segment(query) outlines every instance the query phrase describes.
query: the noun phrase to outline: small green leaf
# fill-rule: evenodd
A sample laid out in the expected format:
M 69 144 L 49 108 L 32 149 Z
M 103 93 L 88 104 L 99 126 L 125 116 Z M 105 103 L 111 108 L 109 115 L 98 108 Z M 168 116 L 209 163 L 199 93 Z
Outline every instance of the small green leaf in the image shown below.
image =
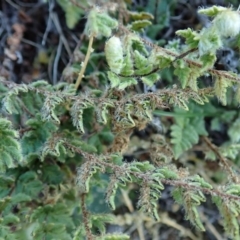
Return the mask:
M 55 124 L 52 123 L 54 122 L 48 121 L 44 122 L 39 115 L 36 115 L 35 118 L 32 118 L 28 120 L 25 124 L 28 129 L 24 134 L 21 140 L 21 144 L 23 155 L 27 162 L 35 158 L 38 158 L 41 151 L 44 145 L 51 134 L 57 130 L 57 128 Z
M 119 76 L 112 72 L 108 71 L 107 74 L 111 84 L 111 87 L 114 88 L 118 86 L 119 86 L 120 82 L 121 81 Z
M 41 224 L 51 224 L 56 225 L 58 224 L 64 226 L 65 229 L 66 225 L 68 227 L 73 227 L 74 225 L 72 219 L 70 215 L 71 214 L 71 210 L 66 204 L 60 203 L 55 204 L 57 205 L 47 205 L 41 206 L 35 209 L 34 210 L 30 218 L 30 221 L 33 222 L 37 222 Z
M 43 188 L 44 187 L 42 183 L 38 178 L 38 177 L 36 173 L 32 171 L 29 171 L 19 176 L 14 192 L 16 194 L 25 194 L 33 199 L 33 198 L 37 197 L 37 196 Z
M 212 53 L 209 53 L 202 55 L 200 59 L 203 65 L 201 69 L 201 73 L 202 72 L 208 69 L 212 68 L 217 59 L 216 55 Z
M 141 78 L 144 83 L 149 86 L 153 86 L 155 82 L 156 83 L 160 78 L 160 76 L 156 73 L 154 73 L 147 76 L 143 77 L 141 77 Z
M 190 76 L 191 70 L 189 67 L 182 66 L 177 67 L 179 68 L 175 68 L 174 73 L 174 75 L 176 75 L 180 81 L 183 89 L 184 88 L 187 86 Z
M 221 6 L 218 6 L 214 5 L 214 6 L 207 8 L 200 8 L 202 9 L 198 10 L 198 13 L 206 15 L 210 17 L 214 17 L 218 15 L 220 13 L 224 11 L 228 11 L 226 10 L 229 9 Z
M 129 14 L 133 20 L 144 20 L 142 19 L 150 20 L 154 19 L 154 16 L 151 14 L 147 12 L 136 12 L 130 11 Z
M 185 151 L 189 149 L 195 144 L 197 143 L 199 139 L 199 135 L 207 135 L 207 130 L 206 132 L 205 126 L 204 117 L 194 117 L 194 113 L 195 114 L 199 113 L 198 107 L 197 109 L 194 103 L 189 105 L 190 109 L 189 112 L 193 112 L 193 115 L 188 117 L 187 114 L 184 118 L 184 116 L 176 116 L 176 122 L 175 124 L 171 126 L 171 142 L 173 145 L 175 156 L 177 158 Z M 175 111 L 180 114 L 181 113 L 185 112 L 184 110 L 180 109 L 176 109 Z
M 152 24 L 151 21 L 147 20 L 137 20 L 133 22 L 130 24 L 130 29 L 134 31 L 140 31 L 149 26 Z
M 182 30 L 180 30 L 176 31 L 176 34 L 180 36 L 185 38 L 186 40 L 186 45 L 187 43 L 190 48 L 196 48 L 198 46 L 200 37 L 199 38 L 199 33 L 196 33 L 198 32 L 191 30 L 189 27 L 188 29 Z
M 68 233 L 67 234 L 66 228 L 64 224 L 59 224 L 42 222 L 34 226 L 32 234 L 35 240 L 49 239 L 56 240 L 54 239 L 63 240 L 70 240 L 72 239 Z

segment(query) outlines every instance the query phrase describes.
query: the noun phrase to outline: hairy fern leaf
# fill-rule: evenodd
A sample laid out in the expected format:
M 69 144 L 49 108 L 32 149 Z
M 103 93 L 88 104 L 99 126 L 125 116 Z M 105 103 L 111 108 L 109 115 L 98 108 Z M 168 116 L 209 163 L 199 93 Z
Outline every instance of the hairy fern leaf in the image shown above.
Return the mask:
M 114 88 L 116 88 L 120 90 L 124 90 L 126 88 L 130 86 L 135 85 L 138 83 L 136 79 L 132 77 L 125 77 L 117 76 L 116 74 L 109 72 L 108 71 L 108 76 L 111 83 L 111 87 Z
M 18 139 L 19 135 L 18 132 L 13 129 L 10 121 L 4 118 L 0 118 L 0 134 L 1 138 L 0 143 L 1 148 L 0 149 L 0 172 L 4 172 L 9 168 L 14 168 L 19 164 L 23 162 L 21 146 L 17 139 Z
M 117 190 L 119 186 L 119 180 L 115 177 L 117 176 L 112 175 L 107 189 L 106 197 L 106 201 L 108 205 L 111 209 L 115 210 L 116 206 L 115 205 L 115 195 L 116 197 Z
M 21 101 L 18 97 L 19 94 L 21 93 L 25 93 L 29 90 L 27 85 L 23 84 L 14 87 L 6 93 L 5 97 L 2 100 L 2 106 L 3 110 L 9 113 L 10 114 L 17 113 L 15 114 L 21 113 Z
M 67 153 L 66 149 L 63 144 L 64 140 L 60 139 L 59 139 L 56 141 L 51 138 L 49 138 L 47 142 L 45 144 L 41 152 L 41 161 L 45 161 L 44 160 L 47 155 L 51 155 L 52 156 L 57 157 L 58 160 L 62 160 L 62 162 L 64 162 L 64 158 L 63 158 Z
M 103 36 L 106 37 L 110 37 L 112 33 L 112 29 L 115 29 L 118 25 L 118 21 L 107 14 L 106 11 L 102 10 L 101 9 L 97 7 L 93 7 L 89 12 L 87 21 L 84 32 L 89 36 L 92 35 L 99 38 Z
M 159 219 L 158 210 L 158 206 L 157 202 L 161 195 L 161 191 L 165 188 L 164 187 L 160 181 L 155 178 L 150 182 L 146 183 L 144 182 L 141 184 L 140 193 L 138 204 L 139 209 L 145 213 L 151 216 L 154 220 L 158 221 Z
M 73 125 L 82 133 L 84 133 L 85 132 L 83 122 L 83 114 L 85 109 L 94 108 L 94 103 L 90 101 L 90 100 L 86 98 L 87 99 L 76 100 L 72 106 L 71 108 L 71 112 L 70 112 L 72 117 Z
M 43 206 L 39 206 L 39 207 L 35 209 L 30 217 L 30 222 L 34 224 L 32 235 L 34 236 L 34 239 L 39 239 L 39 240 L 44 238 L 47 239 L 64 239 L 68 240 L 72 239 L 65 229 L 70 228 L 70 229 L 75 227 L 75 226 L 70 215 L 71 208 L 69 208 L 66 204 L 60 203 L 56 203 L 55 205 L 53 204 L 48 204 Z
M 134 74 L 133 66 L 133 62 L 132 57 L 130 53 L 131 52 L 127 52 L 126 51 L 125 56 L 123 60 L 123 68 L 121 70 L 121 74 L 125 76 L 130 76 Z
M 186 211 L 186 219 L 188 220 L 201 231 L 205 231 L 205 229 L 202 223 L 198 212 L 197 207 L 199 205 L 206 200 L 204 195 L 200 191 L 196 192 L 190 191 L 186 191 L 183 195 L 183 199 L 185 211 Z
M 146 20 L 137 20 L 131 23 L 129 27 L 134 31 L 141 31 L 145 28 L 153 24 L 152 23 L 152 22 L 148 20 L 144 19 Z
M 200 58 L 203 65 L 202 70 L 201 68 L 201 72 L 202 72 L 208 69 L 212 68 L 217 59 L 216 55 L 211 53 L 207 53 L 209 54 L 205 54 L 200 57 L 202 58 Z
M 21 140 L 22 153 L 26 161 L 29 162 L 29 161 L 39 157 L 41 151 L 48 139 L 51 135 L 54 132 L 58 129 L 56 125 L 49 121 L 46 122 L 42 121 L 41 117 L 38 115 L 35 116 L 37 117 L 29 119 L 25 124 L 26 125 L 26 129 Z
M 210 17 L 214 17 L 218 15 L 220 13 L 227 10 L 227 8 L 220 6 L 215 6 L 214 4 L 214 6 L 206 8 L 202 8 L 197 11 L 201 14 L 203 14 Z
M 200 204 L 206 200 L 204 194 L 199 190 L 191 190 L 185 189 L 181 187 L 177 187 L 172 191 L 172 195 L 176 202 L 180 204 L 181 205 L 183 205 L 186 212 L 186 219 L 188 220 L 201 231 L 205 231 L 205 229 L 201 221 L 197 208 Z M 212 189 L 212 186 L 204 180 L 204 179 L 197 175 L 194 176 L 183 179 L 185 180 L 183 181 L 196 187 L 200 187 L 205 188 Z
M 101 101 L 99 104 L 97 109 L 95 109 L 95 110 L 97 114 L 98 119 L 97 119 L 99 123 L 107 124 L 109 115 L 109 110 L 110 108 L 114 108 L 114 104 L 110 101 Z
M 191 48 L 196 48 L 198 46 L 199 42 L 199 33 L 196 33 L 198 32 L 191 30 L 193 29 L 187 28 L 189 29 L 181 30 L 176 31 L 176 34 L 180 36 L 185 38 L 186 40 L 186 44 Z
M 141 184 L 140 193 L 138 204 L 138 206 L 140 210 L 147 214 L 151 216 L 157 221 L 159 220 L 158 210 L 158 206 L 157 202 L 160 197 L 161 197 L 161 193 L 164 188 L 163 183 L 162 185 L 161 179 L 164 179 L 166 175 L 170 176 L 168 170 L 167 172 L 165 168 L 161 169 L 155 169 L 151 172 L 149 177 L 149 181 L 147 181 L 143 180 L 140 184 Z
M 52 120 L 58 123 L 59 125 L 60 121 L 57 116 L 55 112 L 55 108 L 64 102 L 64 98 L 59 94 L 57 95 L 50 94 L 52 95 L 47 95 L 45 100 L 44 103 L 42 110 L 42 116 L 43 120 Z
M 33 171 L 28 171 L 19 176 L 16 186 L 15 191 L 14 189 L 14 194 L 25 194 L 25 195 L 30 197 L 30 199 L 33 199 L 38 196 L 38 195 L 44 187 L 42 182 L 38 179 L 38 175 Z
M 174 146 L 175 157 L 177 158 L 185 151 L 189 149 L 195 144 L 198 142 L 199 138 L 198 134 L 196 130 L 193 126 L 189 125 L 189 121 L 187 119 L 186 122 L 184 122 L 182 126 L 178 125 L 173 125 L 171 128 L 171 138 L 172 136 L 171 143 L 175 145 Z
M 235 240 L 239 239 L 240 237 L 239 218 L 238 218 L 240 214 L 240 204 L 239 200 L 231 199 L 225 198 L 227 199 L 223 199 L 218 196 L 214 196 L 213 198 L 213 202 L 215 202 L 223 218 L 223 222 L 224 228 L 227 234 L 233 238 Z M 240 185 L 238 184 L 231 184 L 231 185 L 223 187 L 223 191 L 228 194 L 235 195 L 239 197 L 240 195 Z
M 199 135 L 207 135 L 207 132 L 205 128 L 205 125 L 203 117 L 184 117 L 180 115 L 176 117 L 176 122 L 175 124 L 171 126 L 171 143 L 174 145 L 173 148 L 175 155 L 176 159 L 177 158 L 185 151 L 189 149 L 195 144 L 197 143 L 199 139 Z M 190 106 L 190 110 L 189 112 L 193 111 L 193 116 L 198 113 L 194 112 L 199 110 L 193 105 L 188 105 Z M 179 113 L 179 114 L 184 113 L 182 109 L 176 109 L 175 111 Z
M 90 188 L 90 181 L 94 174 L 100 171 L 104 171 L 103 167 L 100 167 L 89 162 L 84 162 L 86 163 L 82 164 L 80 168 L 78 168 L 78 171 L 77 184 L 81 193 L 88 193 Z
M 105 47 L 105 53 L 108 64 L 111 71 L 118 74 L 120 73 L 123 66 L 123 49 L 122 44 L 120 38 L 113 36 L 106 42 Z
M 36 240 L 47 239 L 59 239 L 70 240 L 72 239 L 70 235 L 66 232 L 66 226 L 62 224 L 48 223 L 43 221 L 42 223 L 35 224 L 33 230 L 32 235 Z
M 177 66 L 174 71 L 174 73 L 179 79 L 181 83 L 183 89 L 184 88 L 187 86 L 189 79 L 191 71 L 191 69 L 190 68 L 185 66 L 182 64 L 180 64 L 178 68 Z
M 180 81 L 183 89 L 184 88 L 187 86 L 188 86 L 193 90 L 197 92 L 198 90 L 197 82 L 197 78 L 201 75 L 201 73 L 198 68 L 196 68 L 192 66 L 186 66 L 186 62 L 185 64 L 182 60 L 179 60 L 177 65 L 176 63 L 174 73 L 178 78 Z
M 216 77 L 214 86 L 214 90 L 217 97 L 221 103 L 225 106 L 227 103 L 227 95 L 226 97 L 227 89 L 230 85 L 231 86 L 232 83 L 228 80 L 221 77 Z

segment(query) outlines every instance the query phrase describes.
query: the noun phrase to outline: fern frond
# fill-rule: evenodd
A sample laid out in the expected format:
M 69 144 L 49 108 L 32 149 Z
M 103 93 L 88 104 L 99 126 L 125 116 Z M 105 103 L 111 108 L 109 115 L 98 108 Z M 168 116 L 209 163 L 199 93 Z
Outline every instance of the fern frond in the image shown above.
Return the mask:
M 165 188 L 159 180 L 159 176 L 153 176 L 153 180 L 148 182 L 148 183 L 143 181 L 142 185 L 141 183 L 140 194 L 138 204 L 138 208 L 145 213 L 151 216 L 157 221 L 159 220 L 158 210 L 158 206 L 157 202 L 161 195 L 161 191 Z
M 174 148 L 175 157 L 177 158 L 185 151 L 189 149 L 195 144 L 199 141 L 199 135 L 207 135 L 207 132 L 205 128 L 204 118 L 202 117 L 189 117 L 191 118 L 179 116 L 176 118 L 176 122 L 175 124 L 171 126 L 171 143 L 174 145 L 173 150 Z M 195 105 L 190 105 L 190 111 L 194 112 L 198 110 L 193 106 Z M 180 113 L 184 111 L 182 110 L 178 110 L 174 110 Z
M 115 199 L 114 201 L 117 191 L 119 182 L 117 178 L 115 177 L 117 176 L 112 175 L 107 189 L 106 197 L 106 201 L 108 205 L 111 209 L 115 210 L 116 206 L 115 208 Z
M 129 28 L 134 31 L 141 31 L 145 28 L 153 24 L 152 23 L 152 22 L 148 20 L 144 19 L 142 20 L 138 20 L 134 21 L 130 24 Z
M 199 38 L 199 34 L 195 31 L 194 31 L 189 28 L 188 29 L 175 31 L 177 32 L 175 33 L 180 36 L 185 38 L 186 40 L 187 45 L 191 48 L 196 48 L 198 46 L 200 37 Z
M 99 171 L 100 170 L 104 171 L 103 168 L 104 167 L 100 167 L 95 164 L 88 162 L 84 162 L 86 163 L 82 164 L 80 168 L 77 169 L 78 173 L 77 184 L 81 193 L 88 193 L 89 191 L 90 185 L 90 181 L 93 175 Z
M 57 127 L 53 122 L 49 121 L 43 122 L 39 114 L 34 117 L 30 119 L 25 123 L 27 130 L 24 134 L 21 140 L 22 153 L 26 161 L 29 162 L 29 161 L 39 157 L 41 151 L 48 139 L 58 128 Z
M 126 88 L 130 86 L 135 85 L 138 83 L 136 79 L 132 77 L 125 77 L 119 76 L 114 73 L 110 72 L 108 72 L 108 77 L 111 83 L 111 87 L 114 88 L 116 88 L 120 90 L 124 90 Z M 124 67 L 122 71 L 125 71 Z
M 197 11 L 201 14 L 203 14 L 210 17 L 214 17 L 218 15 L 220 13 L 227 10 L 227 8 L 220 6 L 215 6 L 214 4 L 214 6 L 206 8 L 202 8 L 199 10 Z
M 29 199 L 29 201 L 30 201 L 38 196 L 39 193 L 43 190 L 44 186 L 42 182 L 39 179 L 38 175 L 33 171 L 27 171 L 19 176 L 19 178 L 16 184 L 16 188 L 14 190 L 14 194 L 16 198 L 16 201 L 19 201 L 20 197 L 19 193 L 20 194 L 22 194 L 23 198 Z
M 178 158 L 184 151 L 189 149 L 195 144 L 198 142 L 199 138 L 198 134 L 193 126 L 189 125 L 189 120 L 185 118 L 185 122 L 180 125 L 178 121 L 178 125 L 173 125 L 171 128 L 171 138 L 172 136 L 171 143 L 175 145 L 174 146 L 175 157 Z
M 57 116 L 55 110 L 55 108 L 64 102 L 64 98 L 60 95 L 55 94 L 57 95 L 50 94 L 52 95 L 47 95 L 45 100 L 44 103 L 42 110 L 42 116 L 43 120 L 52 120 L 58 123 L 59 125 L 60 121 Z
M 92 35 L 99 38 L 103 36 L 106 37 L 110 37 L 112 33 L 112 30 L 116 28 L 118 25 L 118 21 L 115 19 L 109 16 L 104 10 L 97 7 L 93 7 L 90 11 L 88 15 L 87 21 L 84 32 L 89 36 Z
M 232 85 L 232 83 L 226 79 L 222 77 L 216 77 L 214 86 L 214 90 L 217 97 L 221 103 L 225 106 L 227 103 L 227 99 L 226 95 L 227 91 L 227 88 Z
M 17 140 L 19 136 L 18 132 L 13 129 L 12 127 L 12 123 L 8 120 L 0 117 L 0 137 L 1 135 L 0 144 L 0 172 L 4 172 L 9 168 L 15 168 L 18 164 L 22 164 L 23 163 L 22 150 L 19 141 Z
M 179 78 L 180 82 L 181 82 L 182 88 L 185 88 L 188 84 L 191 72 L 191 68 L 190 68 L 186 66 L 184 66 L 183 61 L 180 61 L 180 64 L 178 64 L 178 67 L 175 67 L 174 74 Z
M 223 222 L 224 228 L 228 235 L 232 237 L 235 240 L 239 239 L 240 237 L 239 221 L 238 217 L 240 214 L 240 204 L 239 200 L 229 199 L 223 199 L 217 196 L 213 196 L 213 202 L 215 202 L 223 218 Z M 223 187 L 222 190 L 227 193 L 233 195 L 240 196 L 240 185 L 238 184 L 231 184 L 231 185 Z
M 177 187 L 172 191 L 172 195 L 176 202 L 180 204 L 181 205 L 183 205 L 186 212 L 185 216 L 187 220 L 188 220 L 201 231 L 205 231 L 205 229 L 201 221 L 197 208 L 200 204 L 206 200 L 204 195 L 202 191 L 198 190 L 194 190 L 185 189 L 181 187 Z M 185 178 L 184 181 L 196 187 L 201 187 L 206 189 L 212 189 L 212 186 L 204 180 L 204 179 L 197 175 L 194 176 Z
M 49 138 L 47 142 L 45 144 L 41 152 L 41 161 L 45 161 L 44 160 L 47 155 L 51 155 L 52 156 L 57 157 L 57 159 L 60 159 L 60 156 L 63 155 L 63 156 L 66 155 L 67 152 L 66 149 L 63 144 L 64 140 L 62 139 L 57 139 L 57 141 L 54 140 L 56 139 Z
M 218 33 L 215 28 L 212 28 L 211 27 L 203 29 L 199 35 L 199 45 L 198 43 L 199 52 L 200 56 L 209 55 L 209 56 L 216 55 L 216 51 L 221 48 L 223 44 L 222 41 L 221 37 Z
M 120 38 L 113 36 L 106 42 L 105 47 L 105 53 L 107 61 L 111 71 L 118 74 L 120 73 L 123 66 L 123 49 L 122 44 Z
M 215 62 L 216 62 L 217 58 L 215 54 L 211 53 L 208 53 L 203 55 L 202 54 L 201 58 L 200 58 L 203 65 L 202 70 L 201 68 L 201 72 L 203 72 L 213 67 Z
M 204 195 L 200 191 L 196 192 L 190 191 L 186 191 L 183 195 L 184 209 L 185 207 L 186 215 L 186 219 L 188 220 L 201 231 L 205 231 L 205 229 L 201 221 L 197 208 L 200 204 L 206 200 Z
M 73 125 L 82 133 L 86 132 L 84 131 L 83 118 L 83 114 L 85 109 L 94 108 L 94 104 L 90 99 L 84 98 L 85 99 L 76 100 L 73 104 L 70 111 L 72 118 Z
M 111 100 L 109 101 L 108 101 L 105 100 L 100 102 L 97 109 L 95 107 L 95 110 L 97 114 L 98 119 L 97 119 L 99 123 L 107 124 L 109 115 L 109 110 L 110 108 L 114 108 L 114 105 Z
M 5 96 L 2 100 L 2 106 L 3 110 L 9 113 L 10 114 L 17 113 L 21 113 L 21 108 L 19 104 L 18 95 L 21 93 L 25 93 L 29 90 L 27 85 L 23 84 L 22 85 L 18 85 L 13 87 L 12 89 L 7 92 Z

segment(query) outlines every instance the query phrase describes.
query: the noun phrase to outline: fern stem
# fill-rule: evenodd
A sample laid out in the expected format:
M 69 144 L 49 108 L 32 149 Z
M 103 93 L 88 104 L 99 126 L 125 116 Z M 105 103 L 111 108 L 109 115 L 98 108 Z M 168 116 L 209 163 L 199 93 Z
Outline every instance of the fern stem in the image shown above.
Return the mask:
M 89 226 L 89 214 L 86 207 L 85 200 L 86 194 L 81 194 L 80 198 L 81 202 L 81 207 L 83 218 L 84 225 L 86 232 L 87 240 L 93 240 L 93 236 L 91 232 L 91 230 Z
M 217 146 L 214 145 L 207 137 L 203 136 L 202 138 L 207 145 L 216 155 L 219 159 L 220 161 L 226 169 L 226 170 L 229 174 L 233 182 L 238 183 L 239 183 L 239 180 L 237 176 L 236 176 L 231 168 L 228 163 L 226 158 L 223 157 L 219 151 L 217 147 Z
M 84 77 L 84 73 L 88 63 L 90 56 L 91 52 L 93 51 L 92 47 L 94 38 L 94 36 L 92 33 L 90 36 L 87 52 L 86 56 L 81 69 L 79 73 L 78 78 L 75 84 L 75 88 L 78 89 L 79 86 L 83 77 Z
M 172 64 L 176 61 L 183 58 L 191 53 L 192 53 L 198 50 L 198 48 L 193 48 L 177 56 L 171 63 Z

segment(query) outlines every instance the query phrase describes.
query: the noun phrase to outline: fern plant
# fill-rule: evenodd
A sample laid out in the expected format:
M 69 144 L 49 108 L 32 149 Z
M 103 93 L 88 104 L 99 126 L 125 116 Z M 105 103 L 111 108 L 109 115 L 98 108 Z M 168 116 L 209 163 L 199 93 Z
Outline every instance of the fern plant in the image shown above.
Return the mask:
M 121 2 L 118 13 L 120 21 L 116 21 L 116 15 L 108 12 L 112 5 L 90 6 L 84 33 L 89 37 L 88 49 L 75 84 L 61 82 L 53 86 L 41 80 L 26 85 L 13 83 L 1 77 L 0 158 L 0 217 L 0 239 L 110 239 L 131 239 L 126 233 L 107 233 L 105 223 L 116 223 L 117 215 L 112 213 L 119 205 L 120 192 L 124 193 L 131 186 L 138 189 L 139 194 L 136 206 L 140 211 L 139 215 L 142 222 L 145 217 L 150 216 L 155 222 L 162 222 L 158 202 L 167 186 L 171 186 L 172 198 L 185 209 L 185 218 L 200 231 L 205 231 L 205 225 L 202 219 L 199 208 L 210 197 L 219 210 L 226 234 L 233 239 L 239 239 L 240 188 L 239 169 L 239 138 L 238 134 L 239 117 L 235 109 L 232 114 L 234 123 L 228 130 L 229 140 L 227 147 L 215 145 L 208 136 L 211 130 L 205 126 L 205 118 L 210 117 L 220 118 L 226 109 L 212 111 L 216 105 L 214 97 L 224 106 L 228 104 L 227 91 L 235 92 L 237 104 L 239 104 L 239 92 L 230 87 L 239 85 L 240 77 L 235 73 L 213 69 L 217 51 L 225 44 L 226 36 L 236 37 L 240 32 L 238 12 L 232 9 L 215 6 L 198 11 L 213 18 L 209 27 L 197 32 L 191 29 L 179 30 L 177 34 L 185 39 L 185 43 L 177 50 L 160 47 L 142 38 L 140 32 L 151 23 L 152 15 L 144 12 L 136 13 L 128 11 L 125 2 Z M 156 115 L 160 116 L 169 133 L 158 133 L 146 150 L 151 152 L 148 158 L 142 160 L 138 159 L 128 162 L 124 160 L 124 155 L 130 148 L 135 129 L 142 130 L 154 121 Z M 187 167 L 186 159 L 195 153 L 196 149 L 218 161 L 222 172 L 226 174 L 227 181 L 217 182 L 211 181 L 197 169 L 190 171 Z M 106 71 L 95 88 L 87 81 L 95 74 L 87 69 L 94 51 L 94 41 L 99 41 L 105 39 Z M 135 90 L 141 85 L 152 87 L 161 78 L 162 70 L 171 68 L 177 82 L 170 86 L 151 92 L 140 92 Z M 67 19 L 72 2 L 59 1 L 66 11 Z M 215 79 L 211 87 L 204 83 L 207 75 Z M 126 193 L 125 198 L 130 212 L 135 211 Z M 78 17 L 68 21 L 68 26 L 73 27 Z M 180 168 L 177 162 L 186 166 Z M 170 117 L 172 121 L 164 121 Z

